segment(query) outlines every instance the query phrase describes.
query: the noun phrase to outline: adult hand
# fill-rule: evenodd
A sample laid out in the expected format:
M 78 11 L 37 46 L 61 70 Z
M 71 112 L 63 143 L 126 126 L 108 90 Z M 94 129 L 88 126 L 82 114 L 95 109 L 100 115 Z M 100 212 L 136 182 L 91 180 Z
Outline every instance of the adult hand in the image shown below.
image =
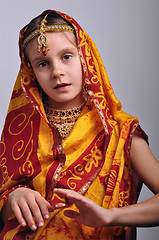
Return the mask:
M 107 210 L 103 208 L 97 204 L 93 201 L 86 197 L 85 197 L 78 193 L 72 190 L 64 189 L 54 189 L 54 192 L 60 196 L 61 197 L 65 197 L 68 199 L 69 203 L 74 203 L 79 210 L 79 212 L 78 212 L 71 210 L 65 210 L 64 213 L 67 217 L 76 219 L 79 222 L 85 225 L 92 227 L 99 227 L 110 226 L 111 222 L 111 213 L 113 210 L 114 209 Z
M 44 223 L 44 219 L 48 219 L 49 217 L 49 211 L 53 211 L 54 210 L 50 203 L 43 198 L 40 193 L 34 190 L 27 188 L 21 187 L 16 189 L 9 194 L 8 201 L 7 205 L 5 206 L 3 210 L 2 215 L 5 221 L 5 216 L 7 216 L 7 218 L 14 212 L 16 218 L 21 226 L 26 226 L 28 223 L 28 225 L 32 230 L 36 230 L 37 226 L 42 227 Z

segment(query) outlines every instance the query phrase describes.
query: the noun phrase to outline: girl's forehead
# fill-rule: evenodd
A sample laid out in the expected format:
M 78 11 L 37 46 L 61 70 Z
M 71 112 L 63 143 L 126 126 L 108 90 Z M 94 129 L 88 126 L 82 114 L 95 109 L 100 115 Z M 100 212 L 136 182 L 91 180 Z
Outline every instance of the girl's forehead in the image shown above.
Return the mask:
M 74 34 L 75 33 L 68 32 L 64 32 L 61 31 L 57 32 L 48 32 L 44 34 L 47 36 L 48 44 L 58 44 L 59 42 L 64 44 L 67 43 L 74 44 L 72 45 L 76 46 L 76 38 Z M 35 37 L 28 45 L 29 46 L 34 46 L 35 48 L 36 44 L 38 47 L 38 37 Z M 26 50 L 27 48 L 27 47 L 26 45 Z
M 54 50 L 58 49 L 62 49 L 66 47 L 78 48 L 77 47 L 76 42 L 76 38 L 74 34 L 75 33 L 60 31 L 62 32 L 58 31 L 60 32 L 48 32 L 46 33 L 47 39 L 48 47 L 50 50 L 54 49 Z M 28 57 L 29 57 L 30 53 L 32 55 L 33 52 L 38 54 L 38 37 L 37 37 L 30 41 L 30 42 L 26 47 L 25 52 Z
M 75 33 L 67 32 L 50 32 L 46 33 L 47 36 L 49 41 L 54 41 L 54 42 L 58 41 L 69 42 L 73 44 L 76 44 L 76 38 L 74 34 Z

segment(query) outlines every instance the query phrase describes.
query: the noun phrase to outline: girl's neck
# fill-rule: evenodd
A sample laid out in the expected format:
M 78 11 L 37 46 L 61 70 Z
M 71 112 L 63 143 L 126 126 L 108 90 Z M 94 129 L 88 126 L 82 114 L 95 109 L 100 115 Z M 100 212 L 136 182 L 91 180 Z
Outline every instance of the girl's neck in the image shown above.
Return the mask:
M 47 105 L 49 107 L 55 109 L 62 110 L 66 110 L 81 106 L 81 104 L 82 106 L 84 102 L 83 95 L 82 97 L 77 99 L 75 98 L 74 100 L 63 102 L 57 102 L 53 100 L 48 98 Z

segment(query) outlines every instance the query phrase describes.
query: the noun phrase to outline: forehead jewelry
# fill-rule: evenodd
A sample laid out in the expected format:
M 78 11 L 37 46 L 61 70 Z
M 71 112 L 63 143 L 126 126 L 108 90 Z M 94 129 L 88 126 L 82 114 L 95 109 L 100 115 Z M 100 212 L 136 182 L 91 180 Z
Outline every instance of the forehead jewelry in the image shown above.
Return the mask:
M 47 23 L 46 17 L 47 19 L 48 13 L 41 22 L 40 27 L 40 28 L 32 32 L 31 33 L 31 34 L 24 39 L 22 47 L 24 51 L 25 48 L 28 44 L 34 37 L 38 36 L 38 51 L 42 53 L 43 56 L 46 56 L 47 52 L 48 50 L 49 52 L 48 39 L 46 33 L 46 32 L 59 31 L 66 31 L 74 33 L 74 28 L 68 25 L 45 25 L 45 23 Z
M 43 20 L 41 22 L 40 28 L 39 30 L 40 34 L 38 38 L 38 51 L 43 53 L 41 54 L 44 56 L 46 56 L 46 52 L 49 50 L 47 37 L 45 33 L 45 27 L 46 27 L 45 23 L 47 22 L 46 17 L 47 19 L 48 13 Z

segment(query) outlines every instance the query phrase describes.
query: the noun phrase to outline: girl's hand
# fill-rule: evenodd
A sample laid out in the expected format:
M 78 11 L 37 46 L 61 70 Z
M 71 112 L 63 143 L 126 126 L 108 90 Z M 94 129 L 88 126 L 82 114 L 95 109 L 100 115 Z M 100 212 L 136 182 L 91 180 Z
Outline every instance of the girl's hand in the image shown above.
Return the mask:
M 44 223 L 44 219 L 48 219 L 49 217 L 49 211 L 53 211 L 54 210 L 50 203 L 43 198 L 39 192 L 26 188 L 20 187 L 15 190 L 9 194 L 8 201 L 7 205 L 5 206 L 3 210 L 2 215 L 4 221 L 8 219 L 9 215 L 10 216 L 13 212 L 18 221 L 21 226 L 26 226 L 28 223 L 28 225 L 32 230 L 36 230 L 37 226 L 42 227 Z
M 65 197 L 68 199 L 69 203 L 74 203 L 79 210 L 79 212 L 76 212 L 72 210 L 65 210 L 64 213 L 67 217 L 76 219 L 79 222 L 85 225 L 92 227 L 99 227 L 110 226 L 112 220 L 111 217 L 111 213 L 113 210 L 114 209 L 107 210 L 98 205 L 93 201 L 88 198 L 83 196 L 76 192 L 72 190 L 64 189 L 54 189 L 54 192 L 60 196 L 61 197 Z

